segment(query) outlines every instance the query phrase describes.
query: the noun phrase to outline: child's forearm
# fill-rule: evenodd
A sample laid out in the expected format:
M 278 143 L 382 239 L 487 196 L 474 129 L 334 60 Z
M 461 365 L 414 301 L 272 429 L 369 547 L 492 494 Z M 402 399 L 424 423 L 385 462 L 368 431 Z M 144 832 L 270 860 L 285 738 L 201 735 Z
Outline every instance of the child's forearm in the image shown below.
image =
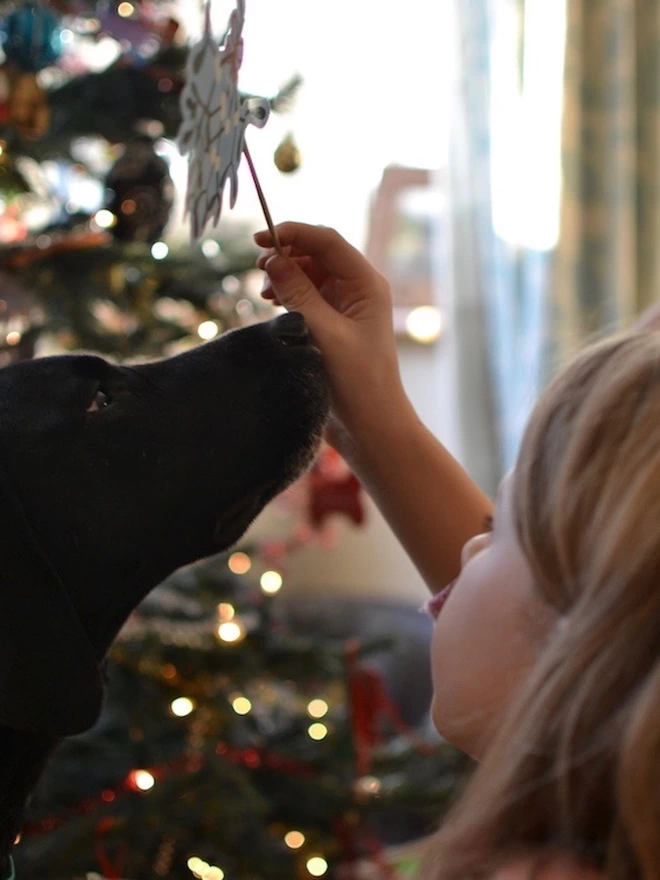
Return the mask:
M 372 427 L 359 433 L 364 437 L 345 437 L 340 450 L 368 491 L 432 592 L 437 592 L 459 575 L 461 549 L 469 538 L 483 531 L 484 520 L 492 512 L 493 504 L 455 459 L 421 422 L 408 402 L 404 407 L 394 409 L 383 415 L 377 430 Z

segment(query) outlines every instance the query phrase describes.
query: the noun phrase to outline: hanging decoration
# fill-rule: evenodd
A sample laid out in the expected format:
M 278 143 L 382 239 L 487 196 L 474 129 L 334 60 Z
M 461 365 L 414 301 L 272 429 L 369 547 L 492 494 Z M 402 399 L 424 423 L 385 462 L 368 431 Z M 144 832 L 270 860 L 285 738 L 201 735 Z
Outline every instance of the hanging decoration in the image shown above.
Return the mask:
M 186 82 L 181 95 L 182 122 L 178 135 L 178 144 L 183 155 L 189 154 L 188 185 L 185 204 L 190 220 L 193 240 L 198 240 L 210 219 L 216 226 L 220 220 L 225 184 L 230 183 L 230 208 L 234 207 L 238 191 L 238 168 L 243 153 L 246 157 L 267 223 L 273 234 L 279 251 L 279 244 L 245 139 L 245 130 L 250 123 L 261 129 L 269 119 L 270 107 L 267 98 L 241 97 L 238 91 L 238 73 L 243 57 L 243 30 L 246 0 L 240 0 L 231 14 L 228 28 L 219 46 L 211 32 L 210 4 L 207 0 L 203 38 L 189 53 L 186 71 Z
M 40 84 L 37 75 L 40 71 L 56 62 L 62 51 L 62 30 L 59 18 L 52 9 L 36 0 L 27 0 L 4 18 L 0 31 L 0 38 L 5 56 L 5 72 L 7 79 L 8 98 L 6 111 L 10 121 L 23 139 L 34 140 L 42 137 L 49 128 L 50 116 L 46 94 Z
M 301 164 L 301 153 L 295 142 L 292 134 L 288 133 L 274 152 L 274 162 L 277 169 L 283 173 L 291 173 L 297 170 Z
M 155 152 L 153 139 L 146 135 L 137 135 L 127 144 L 124 152 L 111 168 L 105 183 L 110 199 L 106 206 L 116 219 L 110 230 L 115 239 L 121 241 L 141 241 L 153 243 L 161 238 L 172 209 L 174 192 L 167 162 Z

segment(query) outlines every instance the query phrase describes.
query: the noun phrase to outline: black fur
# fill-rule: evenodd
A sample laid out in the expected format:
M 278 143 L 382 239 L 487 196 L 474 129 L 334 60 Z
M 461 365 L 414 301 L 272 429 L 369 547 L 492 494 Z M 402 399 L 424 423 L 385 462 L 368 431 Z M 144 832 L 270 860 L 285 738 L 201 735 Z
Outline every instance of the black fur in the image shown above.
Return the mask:
M 267 323 L 240 330 L 172 359 L 130 367 L 113 365 L 92 355 L 64 356 L 25 362 L 0 370 L 0 870 L 10 852 L 27 798 L 58 739 L 93 725 L 102 702 L 101 662 L 123 622 L 148 591 L 176 568 L 222 550 L 236 542 L 264 504 L 302 472 L 315 454 L 327 413 L 328 395 L 320 358 L 299 315 L 288 314 Z M 94 399 L 101 408 L 87 411 Z

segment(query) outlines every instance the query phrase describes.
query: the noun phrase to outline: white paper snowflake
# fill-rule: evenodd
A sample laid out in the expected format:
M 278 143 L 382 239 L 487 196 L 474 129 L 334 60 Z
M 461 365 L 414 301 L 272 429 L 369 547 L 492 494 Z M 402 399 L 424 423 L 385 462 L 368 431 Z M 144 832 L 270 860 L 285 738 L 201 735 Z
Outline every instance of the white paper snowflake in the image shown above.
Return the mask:
M 221 216 L 224 185 L 230 180 L 230 207 L 234 208 L 238 187 L 237 172 L 245 143 L 245 129 L 249 123 L 262 128 L 268 119 L 270 108 L 267 98 L 241 97 L 238 91 L 238 74 L 243 54 L 242 32 L 245 12 L 245 0 L 238 0 L 237 6 L 231 14 L 227 30 L 219 45 L 212 35 L 210 19 L 210 2 L 206 3 L 204 33 L 200 42 L 191 49 L 187 63 L 186 82 L 181 95 L 182 122 L 177 139 L 182 155 L 189 154 L 188 181 L 185 208 L 191 219 L 192 240 L 198 240 L 210 218 L 216 226 Z

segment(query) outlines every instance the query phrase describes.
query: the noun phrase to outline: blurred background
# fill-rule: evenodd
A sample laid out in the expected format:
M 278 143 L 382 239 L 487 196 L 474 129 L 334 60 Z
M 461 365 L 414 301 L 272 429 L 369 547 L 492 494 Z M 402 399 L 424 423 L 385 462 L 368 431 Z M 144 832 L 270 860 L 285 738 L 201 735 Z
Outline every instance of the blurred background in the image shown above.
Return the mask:
M 660 273 L 660 4 L 655 0 L 339 0 L 330 5 L 300 0 L 247 0 L 240 93 L 270 99 L 273 113 L 264 129 L 247 128 L 247 141 L 274 219 L 333 225 L 391 279 L 403 382 L 424 421 L 490 494 L 513 463 L 529 409 L 556 367 L 586 341 L 628 326 L 658 300 Z M 20 877 L 185 878 L 404 877 L 416 870 L 416 842 L 430 832 L 469 771 L 468 762 L 435 736 L 429 722 L 428 620 L 417 611 L 427 595 L 423 583 L 357 481 L 331 449 L 325 447 L 311 472 L 267 508 L 234 552 L 175 574 L 136 611 L 111 654 L 107 712 L 93 731 L 64 743 L 34 799 L 17 853 Z M 183 209 L 188 164 L 176 146 L 187 51 L 202 34 L 203 9 L 198 0 L 18 0 L 0 5 L 0 366 L 52 353 L 92 350 L 123 362 L 166 356 L 275 313 L 262 301 L 252 233 L 266 225 L 246 163 L 240 164 L 237 206 L 193 243 Z M 234 4 L 213 0 L 210 20 L 220 42 Z

